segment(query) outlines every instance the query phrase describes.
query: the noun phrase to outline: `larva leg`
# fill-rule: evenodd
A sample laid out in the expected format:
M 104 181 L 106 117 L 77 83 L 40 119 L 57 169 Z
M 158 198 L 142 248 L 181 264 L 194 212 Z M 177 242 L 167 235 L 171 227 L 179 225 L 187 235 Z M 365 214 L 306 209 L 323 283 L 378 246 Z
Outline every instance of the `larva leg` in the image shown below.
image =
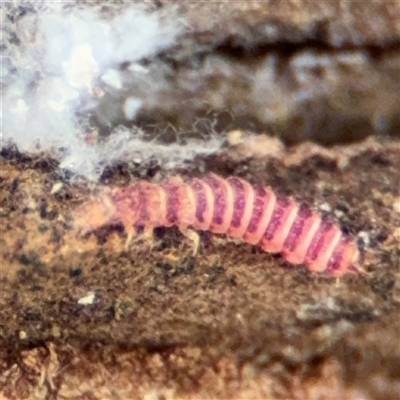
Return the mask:
M 200 237 L 198 233 L 195 231 L 191 229 L 187 228 L 180 228 L 181 233 L 192 242 L 192 247 L 193 255 L 194 257 L 197 253 L 199 246 L 200 241 Z
M 134 238 L 137 237 L 137 231 L 135 227 L 133 226 L 129 227 L 125 227 L 125 231 L 127 232 L 127 237 L 125 243 L 125 250 L 128 250 Z
M 126 227 L 127 237 L 125 244 L 125 249 L 128 250 L 131 245 L 135 243 L 141 242 L 145 242 L 151 250 L 153 248 L 154 244 L 154 237 L 153 233 L 154 227 L 152 226 L 147 226 L 149 227 L 145 227 L 142 234 L 138 235 L 137 231 L 135 227 L 132 227 L 128 229 Z
M 152 249 L 154 245 L 154 227 L 152 226 L 146 226 L 143 231 L 141 238 L 148 244 L 150 249 Z

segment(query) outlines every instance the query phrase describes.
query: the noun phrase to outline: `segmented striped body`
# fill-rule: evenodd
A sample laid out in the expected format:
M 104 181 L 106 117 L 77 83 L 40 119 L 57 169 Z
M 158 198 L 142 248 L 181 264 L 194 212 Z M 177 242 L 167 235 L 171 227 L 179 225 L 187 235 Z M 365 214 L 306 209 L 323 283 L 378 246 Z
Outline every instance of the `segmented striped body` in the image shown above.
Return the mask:
M 307 205 L 298 203 L 291 198 L 278 196 L 269 187 L 253 186 L 238 177 L 231 177 L 224 179 L 214 174 L 210 174 L 202 179 L 193 179 L 187 182 L 175 177 L 160 185 L 143 181 L 139 181 L 129 186 L 115 189 L 86 206 L 85 211 L 81 211 L 84 221 L 85 232 L 95 229 L 105 224 L 122 222 L 129 235 L 134 227 L 143 226 L 149 231 L 158 226 L 177 226 L 186 235 L 190 227 L 196 230 L 208 230 L 214 233 L 223 234 L 236 238 L 240 238 L 245 242 L 260 246 L 265 252 L 281 253 L 286 260 L 294 264 L 305 264 L 312 271 L 324 272 L 333 276 L 340 276 L 347 272 L 355 272 L 361 269 L 358 264 L 359 254 L 355 241 L 349 236 L 343 233 L 337 224 L 324 220 Z

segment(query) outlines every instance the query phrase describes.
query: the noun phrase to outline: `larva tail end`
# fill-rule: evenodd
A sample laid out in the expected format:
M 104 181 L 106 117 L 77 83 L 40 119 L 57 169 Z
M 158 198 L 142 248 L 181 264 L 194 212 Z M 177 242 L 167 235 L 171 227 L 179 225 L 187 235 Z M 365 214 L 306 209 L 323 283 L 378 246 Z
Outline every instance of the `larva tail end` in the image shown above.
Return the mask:
M 354 274 L 360 274 L 364 276 L 368 274 L 367 272 L 362 265 L 364 262 L 364 255 L 365 257 L 364 251 L 360 251 L 359 248 L 355 253 L 353 258 L 351 264 L 348 269 L 347 272 Z
M 364 276 L 365 276 L 369 273 L 364 269 L 365 268 L 358 263 L 355 263 L 350 266 L 347 271 L 349 273 L 356 274 L 360 274 Z
M 342 266 L 343 267 L 336 270 L 331 273 L 334 276 L 339 278 L 345 274 L 356 274 L 367 275 L 367 271 L 363 268 L 362 264 L 364 259 L 363 254 L 360 254 L 359 250 L 355 249 L 352 257 L 348 262 L 343 264 Z M 351 246 L 350 249 L 351 251 Z
M 361 274 L 362 276 L 366 276 L 368 273 L 360 264 L 356 263 L 352 265 L 346 270 L 346 273 L 351 274 L 357 274 L 357 275 Z M 342 279 L 343 274 L 337 274 L 333 276 L 337 277 L 336 278 L 336 286 L 339 287 L 341 282 L 341 277 Z

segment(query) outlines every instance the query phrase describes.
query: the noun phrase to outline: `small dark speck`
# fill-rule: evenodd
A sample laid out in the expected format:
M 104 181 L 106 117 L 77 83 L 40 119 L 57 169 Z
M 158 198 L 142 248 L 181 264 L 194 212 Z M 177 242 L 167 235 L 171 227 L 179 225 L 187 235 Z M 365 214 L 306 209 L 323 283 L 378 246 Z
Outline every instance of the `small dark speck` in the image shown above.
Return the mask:
M 10 191 L 11 194 L 14 194 L 18 188 L 19 184 L 19 180 L 18 179 L 14 179 L 11 184 Z
M 361 250 L 365 250 L 366 246 L 366 244 L 363 238 L 359 237 L 358 236 L 356 243 L 357 243 L 357 247 L 361 252 Z
M 53 220 L 57 218 L 58 216 L 58 212 L 56 210 L 52 210 L 48 212 L 47 217 L 48 220 Z
M 24 254 L 22 254 L 18 259 L 18 260 L 22 265 L 27 266 L 31 264 L 31 260 Z
M 258 246 L 253 246 L 250 250 L 251 254 L 256 254 L 260 253 L 260 250 Z
M 171 276 L 174 277 L 184 274 L 189 275 L 195 270 L 195 259 L 194 257 L 190 257 L 187 262 L 182 265 L 181 267 L 175 268 L 172 272 Z
M 128 61 L 124 61 L 126 62 L 121 62 L 123 63 L 119 64 L 119 68 L 122 72 L 122 70 L 126 70 L 131 64 L 132 63 Z
M 103 318 L 105 323 L 109 323 L 113 320 L 115 319 L 116 315 L 115 308 L 112 306 L 111 306 L 105 310 L 104 313 Z
M 384 276 L 386 277 L 371 279 L 369 283 L 370 287 L 373 292 L 382 296 L 384 295 L 388 295 L 392 290 L 395 284 L 395 281 L 393 277 L 389 276 Z
M 38 227 L 39 232 L 42 233 L 46 232 L 49 228 L 44 224 L 40 224 Z
M 156 227 L 154 230 L 154 236 L 158 239 L 162 239 L 166 232 L 166 229 L 163 227 Z
M 62 222 L 61 226 L 63 226 L 61 227 L 67 231 L 69 231 L 73 230 L 73 224 L 69 224 L 69 223 Z
M 52 210 L 48 211 L 48 206 L 46 202 L 44 201 L 40 204 L 39 209 L 39 214 L 42 219 L 54 220 L 55 219 L 58 217 L 58 213 L 56 210 Z
M 43 287 L 39 285 L 33 285 L 30 287 L 30 291 L 35 292 L 39 291 L 43 291 Z
M 366 310 L 361 309 L 361 310 L 350 311 L 346 312 L 344 318 L 345 318 L 351 322 L 355 323 L 368 322 L 372 322 L 375 318 L 374 313 L 370 310 L 366 309 Z
M 23 284 L 24 284 L 28 282 L 30 279 L 30 275 L 25 269 L 21 269 L 17 271 L 17 276 L 20 282 L 18 283 Z
M 376 154 L 372 156 L 370 160 L 372 163 L 377 164 L 383 166 L 388 166 L 390 165 L 390 161 L 389 160 L 385 155 L 381 154 Z
M 380 243 L 385 241 L 388 237 L 388 233 L 384 230 L 383 230 L 379 232 L 375 239 L 376 239 L 377 242 L 381 242 Z
M 72 278 L 80 276 L 82 273 L 82 269 L 78 267 L 76 268 L 70 268 L 69 271 L 69 276 Z
M 28 321 L 36 321 L 41 320 L 41 315 L 40 311 L 31 307 L 29 307 L 25 309 L 23 313 L 24 315 L 24 319 Z
M 16 44 L 14 45 L 19 46 L 20 44 L 20 40 L 16 34 L 17 33 L 11 32 L 9 36 L 9 42 L 12 44 Z
M 348 213 L 349 212 L 349 208 L 345 205 L 341 203 L 340 203 L 335 207 L 337 211 L 341 211 L 345 213 Z
M 170 264 L 166 263 L 162 263 L 158 262 L 156 263 L 156 267 L 162 269 L 164 271 L 169 271 L 173 269 L 173 268 Z
M 344 234 L 347 235 L 351 234 L 352 230 L 351 231 L 351 227 L 346 224 L 341 224 L 341 229 Z
M 39 169 L 40 169 L 45 172 L 49 172 L 52 168 L 52 167 L 51 163 L 47 160 L 41 159 L 43 160 L 38 161 L 35 166 Z
M 215 265 L 210 268 L 210 272 L 216 275 L 220 275 L 224 273 L 225 272 L 225 268 L 223 266 L 219 265 Z
M 217 265 L 210 267 L 208 271 L 209 278 L 209 282 L 214 282 L 218 277 L 219 276 L 225 273 L 225 269 L 221 266 L 220 265 Z
M 323 197 L 328 197 L 332 195 L 333 191 L 332 189 L 326 188 L 324 188 L 322 193 Z
M 30 6 L 29 5 L 27 6 L 18 6 L 18 11 L 17 18 L 19 19 L 29 13 L 35 13 L 34 9 Z
M 189 273 L 193 272 L 195 268 L 195 259 L 196 258 L 192 257 L 188 260 L 186 267 L 186 271 Z
M 50 242 L 53 243 L 60 243 L 62 239 L 62 237 L 58 229 L 57 230 L 55 226 L 52 230 Z
M 45 219 L 47 216 L 47 203 L 43 202 L 40 204 L 39 211 L 40 218 Z

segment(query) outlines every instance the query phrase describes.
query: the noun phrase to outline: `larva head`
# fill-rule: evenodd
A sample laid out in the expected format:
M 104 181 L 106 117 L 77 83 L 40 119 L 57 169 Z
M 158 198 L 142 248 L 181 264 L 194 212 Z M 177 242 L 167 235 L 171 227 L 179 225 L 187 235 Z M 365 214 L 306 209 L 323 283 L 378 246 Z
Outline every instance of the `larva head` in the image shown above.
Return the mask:
M 104 225 L 117 222 L 117 210 L 112 201 L 110 196 L 106 194 L 103 194 L 98 197 L 90 200 L 86 202 L 77 209 L 74 214 L 74 225 L 79 231 L 81 235 L 83 235 L 89 232 L 96 230 Z

